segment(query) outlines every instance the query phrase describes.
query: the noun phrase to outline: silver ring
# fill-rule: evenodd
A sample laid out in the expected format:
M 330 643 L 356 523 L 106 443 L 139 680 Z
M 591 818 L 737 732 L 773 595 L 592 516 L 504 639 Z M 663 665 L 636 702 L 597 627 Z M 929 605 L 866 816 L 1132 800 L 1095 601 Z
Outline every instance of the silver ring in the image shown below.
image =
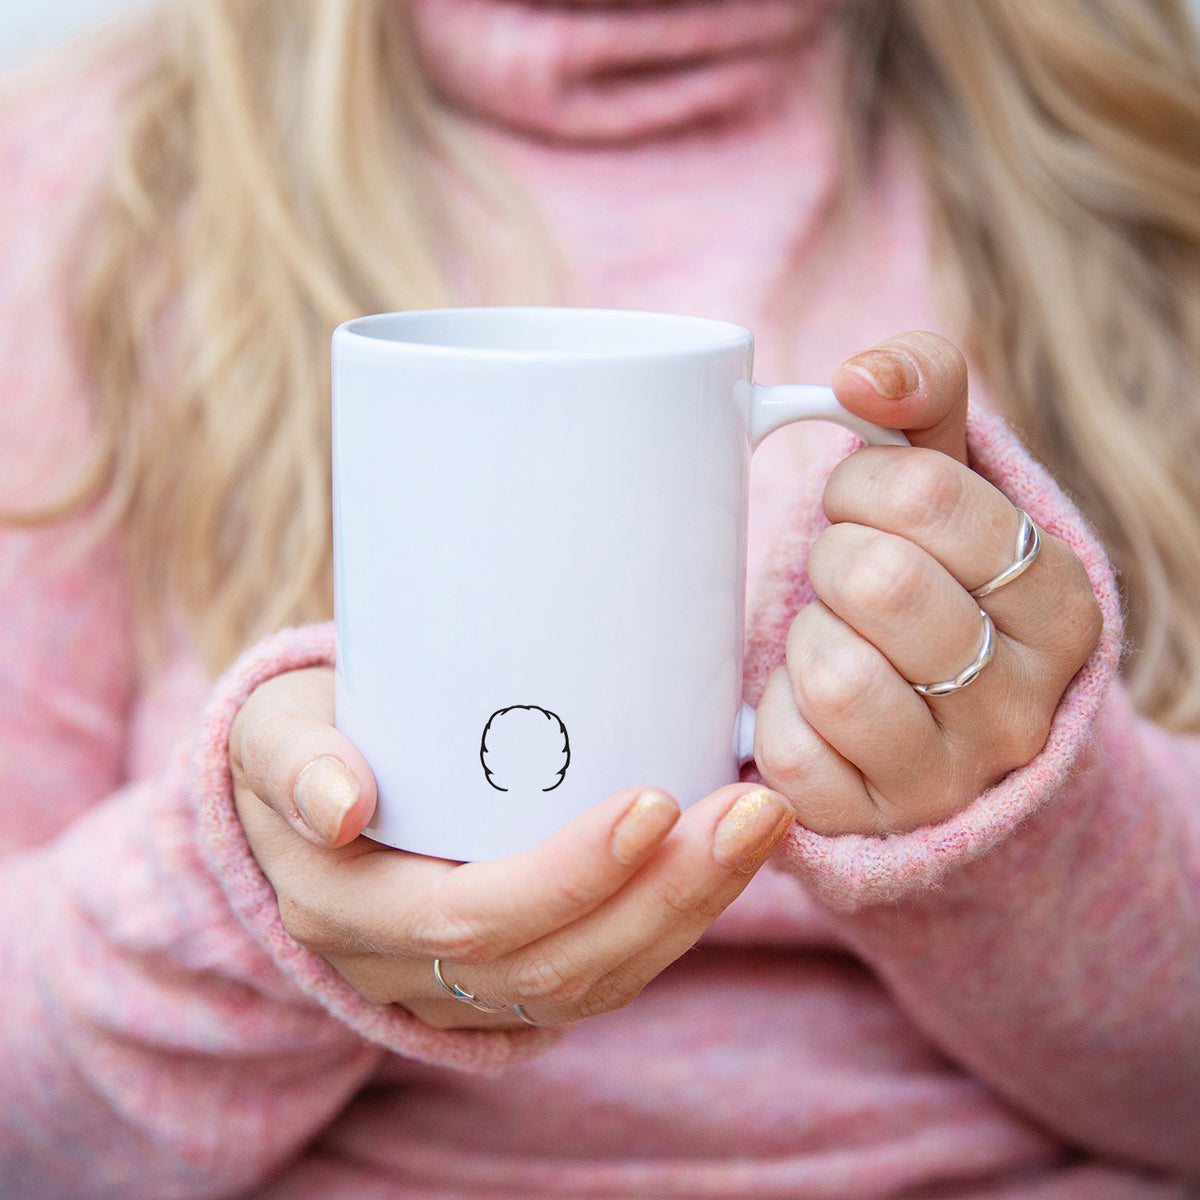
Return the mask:
M 977 678 L 991 661 L 995 652 L 995 627 L 989 615 L 981 607 L 980 612 L 983 625 L 979 648 L 974 659 L 952 679 L 932 684 L 911 684 L 914 690 L 922 696 L 931 697 L 945 696 L 965 688 Z
M 1013 563 L 990 580 L 978 587 L 970 591 L 970 595 L 977 600 L 984 598 L 1016 579 L 1026 571 L 1038 555 L 1040 548 L 1040 533 L 1034 522 L 1024 510 L 1018 510 L 1021 519 L 1016 541 L 1016 557 Z
M 527 1014 L 520 1003 L 514 1003 L 511 1007 L 518 1018 L 527 1025 L 534 1027 L 538 1027 L 536 1022 L 533 1021 Z
M 509 1006 L 505 1004 L 498 1007 L 483 1004 L 477 1000 L 476 996 L 457 985 L 449 985 L 443 977 L 439 958 L 434 958 L 433 971 L 436 982 L 441 989 L 454 998 L 467 1004 L 481 1012 L 489 1014 L 495 1014 L 506 1012 Z

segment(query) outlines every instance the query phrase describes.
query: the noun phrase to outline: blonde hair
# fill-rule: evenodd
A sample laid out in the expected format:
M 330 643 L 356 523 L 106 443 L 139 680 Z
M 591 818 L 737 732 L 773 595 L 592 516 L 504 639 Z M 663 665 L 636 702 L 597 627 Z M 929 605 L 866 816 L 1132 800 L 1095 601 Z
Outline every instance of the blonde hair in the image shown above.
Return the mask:
M 79 252 L 78 333 L 100 405 L 101 444 L 89 475 L 57 511 L 104 494 L 105 519 L 126 526 L 142 629 L 153 631 L 169 603 L 217 671 L 253 638 L 287 624 L 329 617 L 332 605 L 328 357 L 330 334 L 339 322 L 365 312 L 443 305 L 473 286 L 484 300 L 486 279 L 504 278 L 506 299 L 546 298 L 554 263 L 535 213 L 428 99 L 391 2 L 371 0 L 190 0 L 159 15 L 148 40 L 162 48 L 128 100 L 106 187 L 82 235 Z M 441 250 L 452 243 L 477 269 L 477 281 L 448 279 Z
M 962 343 L 1036 456 L 1050 466 L 1097 528 L 1123 580 L 1132 654 L 1125 671 L 1137 709 L 1176 730 L 1200 728 L 1200 490 L 1200 55 L 1188 13 L 1172 0 L 907 0 L 873 39 L 876 96 L 906 125 L 931 193 L 946 311 L 963 313 Z
M 332 325 L 357 312 L 441 304 L 459 298 L 552 299 L 554 270 L 520 277 L 521 265 L 551 260 L 532 208 L 438 113 L 410 60 L 400 6 L 375 0 L 196 0 L 184 7 L 152 69 L 130 98 L 109 182 L 82 244 L 80 336 L 96 382 L 105 437 L 93 471 L 72 502 L 104 493 L 111 517 L 125 522 L 146 610 L 176 602 L 215 669 L 259 632 L 330 614 L 327 344 Z M 1181 5 L 1163 0 L 911 0 L 870 2 L 848 8 L 855 63 L 853 116 L 863 131 L 884 112 L 904 130 L 929 182 L 941 269 L 967 350 L 1034 450 L 1079 498 L 1113 554 L 1127 593 L 1135 653 L 1126 671 L 1139 708 L 1172 728 L 1200 728 L 1200 609 L 1189 593 L 1200 577 L 1200 406 L 1192 397 L 1200 379 L 1200 105 L 1192 34 Z M 479 267 L 470 281 L 447 278 L 445 248 Z M 504 281 L 494 298 L 485 280 Z

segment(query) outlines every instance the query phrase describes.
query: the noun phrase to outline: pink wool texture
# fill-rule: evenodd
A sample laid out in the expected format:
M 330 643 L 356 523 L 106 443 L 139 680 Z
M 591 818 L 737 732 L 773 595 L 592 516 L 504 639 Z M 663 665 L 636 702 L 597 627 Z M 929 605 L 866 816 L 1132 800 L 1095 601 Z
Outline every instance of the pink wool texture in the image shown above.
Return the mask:
M 1028 513 L 1043 530 L 1065 541 L 1083 562 L 1104 614 L 1104 629 L 1099 643 L 1062 698 L 1042 752 L 1025 767 L 1013 771 L 966 809 L 938 826 L 881 838 L 850 835 L 828 839 L 798 827 L 788 838 L 782 853 L 791 867 L 802 874 L 825 903 L 840 911 L 852 911 L 860 906 L 894 902 L 916 889 L 936 886 L 946 873 L 985 854 L 1063 786 L 1093 738 L 1099 711 L 1117 670 L 1121 649 L 1120 597 L 1105 554 L 1047 472 L 1029 459 L 1009 430 L 995 417 L 972 409 L 967 425 L 971 466 Z M 808 547 L 828 522 L 819 505 L 818 474 L 793 515 L 793 523 L 776 549 L 775 566 L 751 625 L 745 675 L 748 702 L 757 703 L 769 673 L 782 664 L 787 628 L 798 611 L 816 598 L 806 575 L 795 567 L 806 560 Z M 835 462 L 862 444 L 849 436 L 833 447 Z
M 520 1056 L 535 1051 L 556 1037 L 552 1030 L 447 1033 L 431 1028 L 398 1007 L 369 1004 L 325 960 L 301 947 L 284 931 L 275 894 L 253 857 L 235 810 L 229 764 L 229 731 L 235 716 L 251 692 L 264 681 L 284 672 L 333 663 L 333 626 L 325 625 L 283 631 L 247 653 L 222 679 L 205 714 L 201 742 L 192 767 L 190 794 L 203 797 L 199 823 L 204 857 L 225 890 L 239 918 L 278 965 L 330 1014 L 344 1021 L 369 1041 L 421 1060 L 469 1070 L 496 1072 Z

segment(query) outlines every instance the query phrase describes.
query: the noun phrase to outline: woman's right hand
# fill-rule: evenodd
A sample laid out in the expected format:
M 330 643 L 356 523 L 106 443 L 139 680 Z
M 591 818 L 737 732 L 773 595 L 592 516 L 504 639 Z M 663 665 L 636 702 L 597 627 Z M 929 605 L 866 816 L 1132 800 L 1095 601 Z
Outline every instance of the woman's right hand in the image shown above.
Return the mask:
M 627 789 L 599 803 L 531 851 L 496 861 L 461 864 L 398 851 L 359 836 L 375 808 L 375 782 L 365 760 L 333 726 L 333 672 L 326 667 L 281 674 L 252 692 L 230 730 L 230 755 L 237 809 L 255 857 L 277 893 L 283 926 L 293 938 L 330 962 L 360 994 L 374 1003 L 397 1004 L 437 1028 L 521 1027 L 514 1003 L 535 1024 L 557 1025 L 622 1007 L 695 942 L 742 890 L 792 824 L 792 811 L 776 793 L 743 784 L 728 785 L 681 813 L 674 800 L 655 789 Z M 486 1014 L 440 990 L 432 968 L 439 958 L 444 978 L 500 1012 Z M 414 803 L 438 803 L 438 796 L 425 796 Z

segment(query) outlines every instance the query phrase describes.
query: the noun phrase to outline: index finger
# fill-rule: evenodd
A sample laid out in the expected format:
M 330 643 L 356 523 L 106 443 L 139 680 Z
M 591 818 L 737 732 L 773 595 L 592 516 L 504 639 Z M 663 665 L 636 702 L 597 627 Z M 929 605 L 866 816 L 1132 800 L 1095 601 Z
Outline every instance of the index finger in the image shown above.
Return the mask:
M 996 487 L 966 466 L 927 449 L 866 447 L 837 464 L 827 482 L 821 501 L 829 521 L 867 526 L 903 537 L 920 546 L 935 559 L 967 590 L 980 585 L 1007 565 L 1021 519 L 1017 509 Z
M 401 852 L 355 853 L 352 846 L 330 856 L 299 842 L 294 851 L 305 860 L 286 867 L 287 878 L 309 892 L 304 905 L 309 914 L 321 912 L 323 929 L 306 929 L 305 944 L 319 952 L 344 952 L 351 949 L 394 955 L 452 959 L 457 963 L 487 962 L 513 951 L 585 916 L 623 887 L 666 836 L 679 817 L 678 805 L 670 796 L 653 789 L 627 789 L 594 806 L 533 849 L 500 860 L 462 864 Z
M 1019 548 L 1022 514 L 1004 494 L 982 476 L 942 454 L 914 448 L 865 448 L 838 464 L 830 475 L 822 501 L 830 521 L 866 526 L 903 537 L 922 548 L 949 572 L 966 592 L 978 587 L 1012 564 Z M 1065 634 L 1074 654 L 1075 630 L 1063 628 L 1069 614 L 1079 612 L 1081 595 L 1088 613 L 1092 608 L 1091 590 L 1077 557 L 1065 543 L 1042 530 L 1040 553 L 1022 576 L 979 602 L 1003 634 L 1034 650 L 1061 653 Z M 817 554 L 836 532 L 825 530 L 814 545 Z

